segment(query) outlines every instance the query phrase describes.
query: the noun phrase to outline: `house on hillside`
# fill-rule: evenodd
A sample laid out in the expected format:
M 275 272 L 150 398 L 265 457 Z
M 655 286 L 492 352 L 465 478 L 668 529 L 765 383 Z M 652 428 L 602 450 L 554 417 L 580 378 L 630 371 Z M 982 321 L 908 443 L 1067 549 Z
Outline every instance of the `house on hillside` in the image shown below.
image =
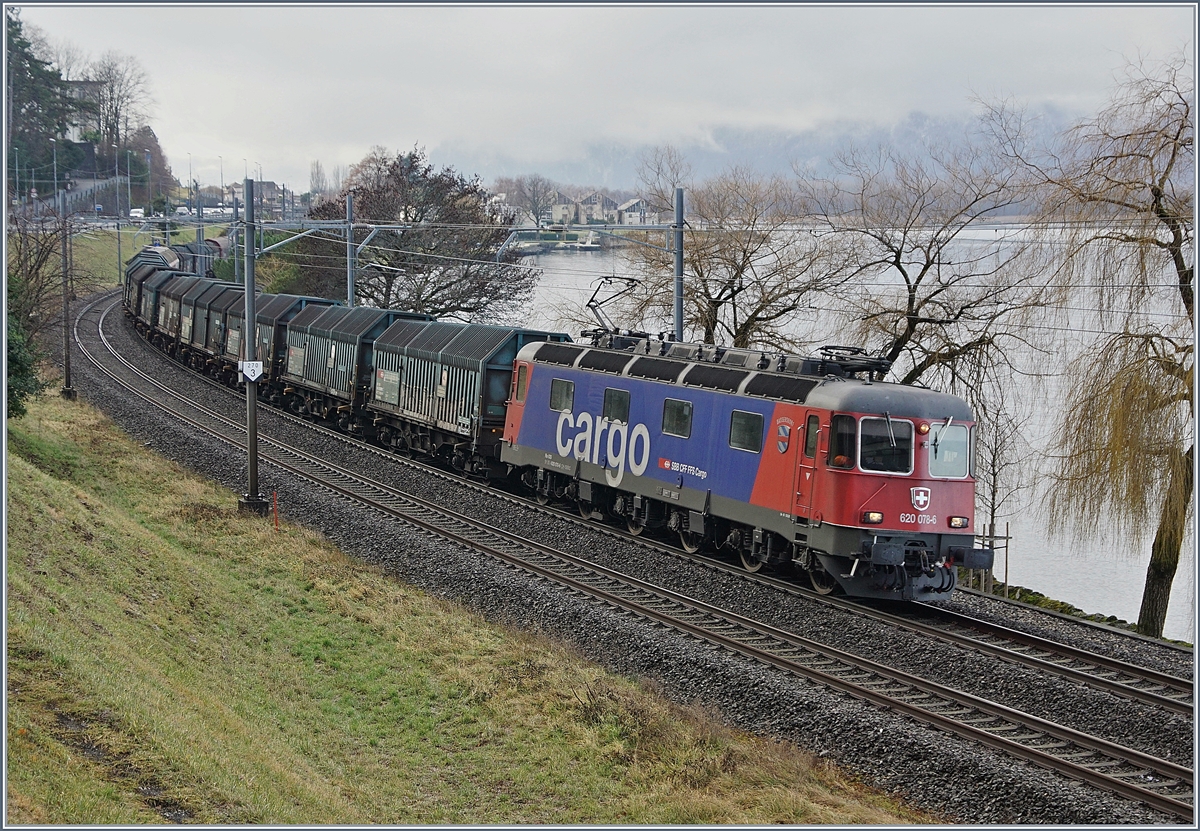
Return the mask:
M 83 104 L 86 111 L 81 122 L 74 122 L 68 125 L 64 138 L 75 143 L 81 143 L 85 141 L 83 135 L 84 131 L 96 130 L 96 112 L 99 108 L 103 85 L 101 81 L 76 80 L 65 82 L 70 97 Z

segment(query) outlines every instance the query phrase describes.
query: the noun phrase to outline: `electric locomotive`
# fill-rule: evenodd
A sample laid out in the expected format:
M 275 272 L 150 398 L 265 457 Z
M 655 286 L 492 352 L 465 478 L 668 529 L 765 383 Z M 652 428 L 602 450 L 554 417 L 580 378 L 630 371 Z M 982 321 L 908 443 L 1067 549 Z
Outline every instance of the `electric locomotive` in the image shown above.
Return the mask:
M 887 599 L 927 598 L 954 589 L 957 566 L 990 568 L 992 551 L 974 548 L 973 416 L 967 404 L 953 395 L 871 379 L 887 366 L 851 348 L 827 347 L 819 359 L 609 336 L 607 346 L 557 343 L 530 343 L 517 355 L 500 456 L 543 503 L 551 499 L 575 501 L 583 514 L 605 513 L 623 519 L 632 534 L 653 527 L 676 533 L 686 551 L 710 545 L 736 553 L 747 570 L 789 563 L 806 572 L 817 591 Z
M 426 316 L 367 308 L 349 309 L 330 300 L 289 295 L 260 295 L 254 335 L 267 368 L 259 387 L 260 398 L 403 453 L 427 455 L 475 477 L 511 476 L 544 503 L 553 499 L 574 502 L 585 517 L 614 516 L 636 535 L 650 527 L 674 533 L 689 552 L 706 545 L 735 553 L 750 572 L 769 564 L 803 570 L 818 591 L 887 599 L 924 598 L 953 591 L 957 566 L 989 568 L 994 554 L 974 547 L 974 420 L 968 404 L 953 395 L 875 380 L 889 365 L 850 347 L 825 347 L 817 358 L 649 339 L 603 328 L 590 332 L 593 344 L 575 343 L 561 333 L 434 321 Z M 125 309 L 142 335 L 172 356 L 231 385 L 242 378 L 235 370 L 245 339 L 241 287 L 186 272 L 178 248 L 150 247 L 128 262 Z

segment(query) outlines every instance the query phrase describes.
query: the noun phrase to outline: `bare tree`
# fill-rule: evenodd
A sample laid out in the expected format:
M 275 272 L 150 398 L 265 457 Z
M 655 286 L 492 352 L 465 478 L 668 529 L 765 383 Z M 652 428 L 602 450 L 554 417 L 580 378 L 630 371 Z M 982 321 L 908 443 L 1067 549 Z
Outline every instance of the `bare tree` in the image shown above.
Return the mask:
M 799 345 L 794 317 L 809 303 L 813 294 L 838 279 L 839 269 L 832 265 L 811 233 L 796 224 L 796 190 L 782 177 L 761 175 L 739 166 L 703 182 L 694 183 L 686 159 L 672 147 L 656 149 L 642 159 L 638 173 L 648 199 L 659 212 L 671 211 L 676 187 L 686 188 L 688 224 L 684 241 L 684 327 L 704 342 L 747 348 L 752 346 L 788 350 Z M 647 321 L 667 322 L 673 318 L 673 253 L 661 249 L 662 236 L 641 234 L 634 237 L 645 244 L 629 247 L 627 255 L 641 282 L 620 314 L 643 327 Z
M 38 58 L 51 64 L 60 74 L 64 81 L 78 80 L 83 77 L 90 62 L 88 53 L 76 45 L 65 39 L 51 39 L 42 28 L 33 24 L 27 23 L 23 25 L 25 34 Z
M 337 164 L 330 170 L 329 185 L 329 192 L 336 194 L 342 193 L 347 176 L 346 165 Z
M 891 374 L 902 384 L 935 378 L 942 387 L 955 388 L 988 374 L 988 365 L 1007 362 L 1009 348 L 1029 345 L 1016 326 L 1044 301 L 1033 271 L 1017 267 L 1027 247 L 1011 227 L 1007 233 L 1001 225 L 975 233 L 982 222 L 1014 209 L 1022 197 L 1021 183 L 1012 168 L 986 146 L 969 140 L 952 146 L 927 144 L 922 155 L 906 155 L 883 148 L 870 152 L 852 146 L 833 159 L 834 176 L 816 179 L 797 169 L 806 204 L 806 219 L 818 229 L 824 243 L 839 251 L 852 278 L 834 287 L 836 305 L 848 311 L 856 338 L 892 362 Z
M 531 216 L 535 225 L 540 227 L 543 212 L 548 210 L 552 205 L 558 186 L 550 180 L 537 174 L 530 174 L 516 178 L 515 204 L 527 210 Z
M 310 193 L 314 199 L 324 195 L 328 189 L 328 182 L 322 165 L 319 160 L 315 160 L 311 163 L 310 172 Z
M 62 250 L 64 234 L 71 232 L 70 220 L 57 215 L 50 217 L 33 217 L 12 211 L 8 216 L 6 273 L 8 312 L 30 341 L 40 341 L 62 321 Z M 70 289 L 74 293 L 89 294 L 101 288 L 106 281 L 85 271 L 72 271 L 67 275 Z
M 1070 288 L 1068 302 L 1088 309 L 1096 336 L 1070 367 L 1071 383 L 1056 438 L 1058 470 L 1049 503 L 1054 524 L 1093 523 L 1099 515 L 1109 518 L 1130 539 L 1137 539 L 1141 528 L 1155 526 L 1138 624 L 1141 633 L 1162 635 L 1172 585 L 1192 509 L 1194 440 L 1194 183 L 1193 66 L 1182 53 L 1159 64 L 1127 63 L 1108 104 L 1094 118 L 1079 123 L 1062 136 L 1058 146 L 1043 151 L 1026 143 L 1024 113 L 1003 103 L 992 107 L 992 125 L 1013 160 L 1039 184 L 1050 245 L 1058 255 L 1055 279 Z
M 144 125 L 154 101 L 149 88 L 149 78 L 136 57 L 109 50 L 89 67 L 87 74 L 88 79 L 99 83 L 96 122 L 96 126 L 105 146 L 124 143 L 132 131 Z

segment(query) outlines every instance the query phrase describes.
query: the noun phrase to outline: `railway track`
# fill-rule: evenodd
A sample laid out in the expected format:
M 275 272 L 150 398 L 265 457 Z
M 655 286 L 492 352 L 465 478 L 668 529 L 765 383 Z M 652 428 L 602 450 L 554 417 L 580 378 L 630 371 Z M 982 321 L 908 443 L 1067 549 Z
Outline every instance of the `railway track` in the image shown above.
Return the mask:
M 776 628 L 512 534 L 399 491 L 273 439 L 259 437 L 263 460 L 444 540 L 463 545 L 594 600 L 814 683 L 934 726 L 944 731 L 1001 751 L 1188 821 L 1193 817 L 1192 769 L 930 682 L 904 672 Z M 244 429 L 240 422 L 187 400 L 110 349 L 121 368 L 116 370 L 84 348 L 86 358 L 132 394 L 231 445 L 244 448 Z M 106 344 L 103 319 L 116 305 L 115 301 L 101 311 L 96 303 L 76 319 L 76 339 L 83 318 L 96 309 L 98 337 Z

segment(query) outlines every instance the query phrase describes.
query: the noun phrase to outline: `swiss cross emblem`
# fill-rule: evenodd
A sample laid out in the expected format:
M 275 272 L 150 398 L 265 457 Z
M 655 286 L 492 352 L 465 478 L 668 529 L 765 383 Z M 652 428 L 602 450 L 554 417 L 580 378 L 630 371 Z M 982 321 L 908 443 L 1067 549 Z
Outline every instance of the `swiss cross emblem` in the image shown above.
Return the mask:
M 919 511 L 924 511 L 929 507 L 931 494 L 930 489 L 925 487 L 915 487 L 911 489 L 911 499 L 913 507 Z

